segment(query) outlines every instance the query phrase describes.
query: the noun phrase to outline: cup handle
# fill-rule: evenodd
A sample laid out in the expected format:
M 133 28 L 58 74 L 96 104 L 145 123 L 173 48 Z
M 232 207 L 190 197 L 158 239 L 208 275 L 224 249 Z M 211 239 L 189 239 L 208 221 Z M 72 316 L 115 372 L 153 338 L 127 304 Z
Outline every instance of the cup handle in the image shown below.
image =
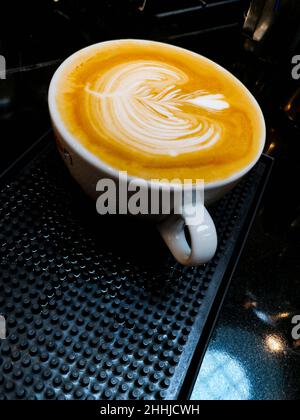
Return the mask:
M 214 223 L 210 215 L 202 203 L 203 207 L 202 217 L 199 219 L 199 223 L 193 223 L 192 225 L 187 223 L 188 205 L 184 205 L 179 215 L 174 215 L 170 216 L 164 221 L 158 225 L 159 232 L 173 255 L 178 262 L 184 265 L 195 265 L 195 266 L 207 263 L 213 258 L 216 252 L 218 243 L 216 228 Z M 190 246 L 186 235 L 186 227 L 189 231 L 191 245 Z

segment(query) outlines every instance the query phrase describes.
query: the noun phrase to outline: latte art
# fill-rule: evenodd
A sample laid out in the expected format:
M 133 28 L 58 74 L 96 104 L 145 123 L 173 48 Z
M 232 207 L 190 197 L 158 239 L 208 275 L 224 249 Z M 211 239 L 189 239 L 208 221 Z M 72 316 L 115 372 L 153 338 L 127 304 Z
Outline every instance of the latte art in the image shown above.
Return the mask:
M 189 77 L 177 68 L 160 63 L 160 62 L 141 61 L 123 64 L 112 69 L 105 75 L 100 74 L 92 86 L 90 82 L 84 91 L 91 96 L 86 102 L 94 128 L 99 130 L 100 135 L 102 130 L 116 141 L 143 152 L 156 155 L 166 155 L 177 156 L 181 154 L 193 153 L 212 146 L 221 139 L 222 131 L 222 124 L 218 119 L 218 112 L 229 108 L 229 104 L 221 94 L 209 94 L 202 90 L 186 94 L 180 86 L 186 84 Z M 190 113 L 186 112 L 181 108 L 190 105 Z M 201 114 L 201 109 L 208 111 L 207 115 Z
M 56 90 L 57 107 L 66 130 L 91 153 L 103 162 L 117 170 L 126 171 L 131 175 L 147 179 L 189 179 L 193 180 L 201 179 L 210 182 L 230 177 L 251 163 L 259 151 L 262 129 L 257 122 L 261 118 L 257 114 L 257 109 L 245 88 L 234 78 L 214 63 L 198 55 L 176 47 L 149 41 L 124 40 L 105 43 L 83 50 L 64 64 Z

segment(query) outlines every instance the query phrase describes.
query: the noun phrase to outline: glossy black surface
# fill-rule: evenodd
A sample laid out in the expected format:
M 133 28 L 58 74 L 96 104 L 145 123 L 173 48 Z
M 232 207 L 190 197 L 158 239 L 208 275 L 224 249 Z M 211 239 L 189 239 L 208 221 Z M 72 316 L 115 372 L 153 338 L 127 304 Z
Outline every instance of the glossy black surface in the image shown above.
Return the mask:
M 297 184 L 300 178 L 299 132 L 295 129 L 283 118 L 280 122 L 280 127 L 276 127 L 276 140 L 273 146 L 276 150 L 277 159 L 272 179 L 261 212 L 257 218 L 239 264 L 208 349 L 191 399 L 251 399 L 263 399 L 298 400 L 300 396 L 300 329 L 293 322 L 294 317 L 298 315 L 298 325 L 300 312 L 300 196 Z
M 279 240 L 274 242 L 271 247 L 269 238 L 265 238 L 260 226 L 257 222 L 235 276 L 201 369 L 197 383 L 194 390 L 192 398 L 203 399 L 299 399 L 300 380 L 299 376 L 300 364 L 300 341 L 292 339 L 292 318 L 300 312 L 299 279 L 299 259 L 300 243 L 299 238 L 284 243 Z
M 48 1 L 45 8 L 39 3 L 27 2 L 19 16 L 20 22 L 14 20 L 13 3 L 2 12 L 7 28 L 1 26 L 0 53 L 7 55 L 7 63 L 10 70 L 6 81 L 0 80 L 0 121 L 1 139 L 0 172 L 4 169 L 46 130 L 49 125 L 47 110 L 46 92 L 51 76 L 61 59 L 82 46 L 110 38 L 127 37 L 138 37 L 156 39 L 180 45 L 206 55 L 224 65 L 238 75 L 258 98 L 266 116 L 268 128 L 267 151 L 276 158 L 276 165 L 264 203 L 239 264 L 201 369 L 193 394 L 193 398 L 202 399 L 300 399 L 300 339 L 292 339 L 292 317 L 300 314 L 300 234 L 300 190 L 298 185 L 300 177 L 300 135 L 295 121 L 290 121 L 284 110 L 288 100 L 298 88 L 300 82 L 291 80 L 291 57 L 284 57 L 282 63 L 278 57 L 254 57 L 242 51 L 243 41 L 241 25 L 246 2 L 234 1 L 220 7 L 214 6 L 215 1 L 207 1 L 213 5 L 205 10 L 197 4 L 189 11 L 181 11 L 185 8 L 176 1 L 178 13 L 169 13 L 172 9 L 161 9 L 162 2 L 150 2 L 144 10 L 142 2 L 122 2 L 122 8 L 112 9 L 114 2 L 106 1 L 92 7 L 80 1 L 68 1 L 55 3 Z M 296 45 L 293 52 L 300 54 L 300 49 Z

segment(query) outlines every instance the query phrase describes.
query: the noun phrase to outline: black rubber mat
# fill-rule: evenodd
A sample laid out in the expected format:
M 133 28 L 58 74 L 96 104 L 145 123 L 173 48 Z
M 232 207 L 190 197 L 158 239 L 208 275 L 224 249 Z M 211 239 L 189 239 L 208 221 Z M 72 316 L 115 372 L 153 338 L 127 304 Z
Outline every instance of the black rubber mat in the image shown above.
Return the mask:
M 271 164 L 265 156 L 247 178 L 211 210 L 217 226 L 219 237 L 219 248 L 216 256 L 210 264 L 199 268 L 183 267 L 173 260 L 154 227 L 150 224 L 126 217 L 101 217 L 96 214 L 95 205 L 82 194 L 67 173 L 51 142 L 46 138 L 1 179 L 0 191 L 0 312 L 6 319 L 8 339 L 0 340 L 0 399 L 174 399 L 188 393 L 197 372 L 216 315 L 268 176 Z

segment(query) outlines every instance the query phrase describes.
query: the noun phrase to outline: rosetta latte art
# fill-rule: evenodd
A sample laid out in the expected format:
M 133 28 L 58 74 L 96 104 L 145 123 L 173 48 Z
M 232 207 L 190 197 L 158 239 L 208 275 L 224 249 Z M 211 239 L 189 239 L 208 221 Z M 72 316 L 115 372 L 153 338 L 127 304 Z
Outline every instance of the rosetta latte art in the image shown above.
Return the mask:
M 221 94 L 214 94 L 199 90 L 192 93 L 184 92 L 184 86 L 188 81 L 188 76 L 178 68 L 158 61 L 148 61 L 140 60 L 115 66 L 91 83 L 85 85 L 86 99 L 86 105 L 93 128 L 100 136 L 104 133 L 115 141 L 141 152 L 156 155 L 164 155 L 177 156 L 183 154 L 192 153 L 212 147 L 222 138 L 223 125 L 218 119 L 219 113 L 229 108 L 229 104 Z

